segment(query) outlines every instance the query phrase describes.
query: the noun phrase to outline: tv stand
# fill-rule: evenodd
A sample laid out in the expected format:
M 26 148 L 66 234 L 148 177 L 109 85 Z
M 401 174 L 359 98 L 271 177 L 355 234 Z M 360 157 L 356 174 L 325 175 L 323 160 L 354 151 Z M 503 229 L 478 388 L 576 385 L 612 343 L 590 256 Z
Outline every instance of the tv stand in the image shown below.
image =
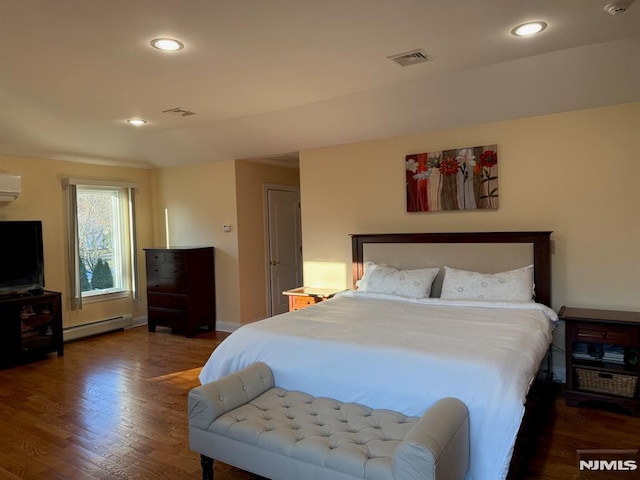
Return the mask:
M 0 293 L 0 301 L 3 300 L 20 298 L 38 296 L 44 294 L 46 290 L 39 288 L 34 289 L 28 289 L 9 291 Z
M 44 290 L 41 294 L 33 294 L 26 292 L 19 296 L 15 295 L 0 297 L 0 362 L 0 368 L 5 368 L 41 358 L 52 352 L 57 352 L 58 356 L 63 356 L 61 293 Z

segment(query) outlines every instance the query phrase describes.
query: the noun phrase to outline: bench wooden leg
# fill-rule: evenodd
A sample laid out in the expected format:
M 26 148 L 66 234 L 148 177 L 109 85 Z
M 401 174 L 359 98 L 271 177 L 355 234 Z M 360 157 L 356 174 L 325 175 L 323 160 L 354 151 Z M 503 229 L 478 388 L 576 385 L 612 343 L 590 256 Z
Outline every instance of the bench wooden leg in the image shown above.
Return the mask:
M 201 454 L 200 459 L 201 457 L 202 476 L 202 480 L 214 480 L 214 472 L 213 468 L 214 460 L 206 456 Z

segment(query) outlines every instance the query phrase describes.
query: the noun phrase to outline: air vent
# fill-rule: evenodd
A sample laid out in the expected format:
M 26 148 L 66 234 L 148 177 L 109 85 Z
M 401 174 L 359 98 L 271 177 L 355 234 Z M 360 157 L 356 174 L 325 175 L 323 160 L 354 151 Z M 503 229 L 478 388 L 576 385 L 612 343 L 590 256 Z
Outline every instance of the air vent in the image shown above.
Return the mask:
M 183 117 L 189 116 L 195 114 L 195 112 L 190 111 L 183 108 L 177 107 L 178 108 L 167 109 L 169 110 L 164 110 L 163 113 L 165 113 L 176 116 Z
M 434 59 L 422 49 L 418 49 L 412 51 L 390 56 L 386 57 L 389 59 L 397 63 L 401 66 L 408 66 L 428 62 Z

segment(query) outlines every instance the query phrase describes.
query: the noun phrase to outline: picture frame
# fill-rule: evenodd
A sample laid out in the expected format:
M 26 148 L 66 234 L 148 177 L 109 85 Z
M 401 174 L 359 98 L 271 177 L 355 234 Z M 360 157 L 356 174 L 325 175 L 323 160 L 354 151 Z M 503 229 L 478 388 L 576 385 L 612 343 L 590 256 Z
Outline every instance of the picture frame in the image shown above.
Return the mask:
M 494 209 L 499 208 L 498 171 L 498 151 L 496 144 L 468 147 L 405 155 L 406 209 L 407 213 L 420 212 L 452 211 L 469 210 Z

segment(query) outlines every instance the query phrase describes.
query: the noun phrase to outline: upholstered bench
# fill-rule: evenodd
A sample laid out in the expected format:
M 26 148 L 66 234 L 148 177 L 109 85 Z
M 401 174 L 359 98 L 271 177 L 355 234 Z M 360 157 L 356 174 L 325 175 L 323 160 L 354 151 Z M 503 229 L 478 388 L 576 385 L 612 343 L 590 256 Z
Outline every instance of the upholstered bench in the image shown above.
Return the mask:
M 190 449 L 201 454 L 204 480 L 213 479 L 213 459 L 276 480 L 460 480 L 465 477 L 469 462 L 469 425 L 467 408 L 460 400 L 452 398 L 441 399 L 420 417 L 411 417 L 389 410 L 373 410 L 365 406 L 324 398 L 315 398 L 305 393 L 285 390 L 275 387 L 272 372 L 265 363 L 256 363 L 241 371 L 191 390 L 188 397 Z

